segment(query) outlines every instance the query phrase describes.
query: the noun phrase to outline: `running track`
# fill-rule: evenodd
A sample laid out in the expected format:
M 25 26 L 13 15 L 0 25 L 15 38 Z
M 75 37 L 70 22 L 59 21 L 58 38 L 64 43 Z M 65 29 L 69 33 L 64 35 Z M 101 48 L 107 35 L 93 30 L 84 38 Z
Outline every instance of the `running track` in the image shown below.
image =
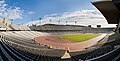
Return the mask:
M 105 37 L 107 34 L 102 34 L 102 35 L 94 38 L 87 41 L 81 42 L 73 42 L 68 40 L 64 40 L 57 38 L 53 36 L 42 36 L 35 38 L 35 40 L 36 42 L 41 44 L 44 45 L 50 46 L 51 48 L 58 49 L 69 50 L 70 52 L 79 51 L 85 50 L 85 48 L 95 45 L 98 41 Z

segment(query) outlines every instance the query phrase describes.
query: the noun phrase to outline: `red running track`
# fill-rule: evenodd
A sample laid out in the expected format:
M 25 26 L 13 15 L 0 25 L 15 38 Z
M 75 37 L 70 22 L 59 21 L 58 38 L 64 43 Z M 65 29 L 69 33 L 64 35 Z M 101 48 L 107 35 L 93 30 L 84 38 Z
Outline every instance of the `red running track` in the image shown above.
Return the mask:
M 96 44 L 97 44 L 98 41 L 102 39 L 102 38 L 106 36 L 106 34 L 102 34 L 102 35 L 94 38 L 87 41 L 81 42 L 74 42 L 67 40 L 60 39 L 56 37 L 52 36 L 42 36 L 35 38 L 35 40 L 36 42 L 41 44 L 44 45 L 50 46 L 51 48 L 58 49 L 69 50 L 70 52 L 79 51 L 85 50 L 85 48 L 92 46 Z

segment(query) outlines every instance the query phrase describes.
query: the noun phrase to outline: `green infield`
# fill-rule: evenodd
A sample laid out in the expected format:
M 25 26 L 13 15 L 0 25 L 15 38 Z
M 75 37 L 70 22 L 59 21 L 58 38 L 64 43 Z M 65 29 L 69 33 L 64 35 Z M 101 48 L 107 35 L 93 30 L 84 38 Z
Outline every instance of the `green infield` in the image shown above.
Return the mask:
M 100 34 L 69 34 L 67 35 L 60 35 L 59 38 L 72 41 L 77 42 L 82 42 L 96 37 L 102 35 Z

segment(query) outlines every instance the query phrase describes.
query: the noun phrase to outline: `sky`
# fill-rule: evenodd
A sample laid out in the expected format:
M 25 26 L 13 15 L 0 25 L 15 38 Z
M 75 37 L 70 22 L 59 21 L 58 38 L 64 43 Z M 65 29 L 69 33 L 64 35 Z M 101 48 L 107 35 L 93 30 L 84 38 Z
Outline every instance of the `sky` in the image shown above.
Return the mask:
M 15 19 L 14 23 L 15 21 L 15 23 L 19 23 L 19 21 L 24 22 L 29 22 L 27 21 L 38 19 L 44 17 L 46 15 L 57 13 L 69 12 L 74 11 L 83 10 L 84 8 L 84 10 L 88 9 L 86 10 L 90 9 L 94 9 L 91 4 L 90 1 L 91 0 L 4 0 L 7 5 L 8 3 L 8 7 L 12 6 L 13 7 L 20 7 L 21 9 L 19 10 L 23 11 L 22 15 L 22 19 Z
M 9 17 L 7 18 L 15 20 L 12 22 L 15 24 L 29 23 L 27 22 L 38 20 L 39 18 L 43 18 L 48 15 L 55 14 L 59 14 L 63 13 L 61 14 L 68 12 L 73 12 L 83 10 L 96 10 L 96 8 L 90 3 L 94 0 L 0 0 L 3 1 L 2 4 L 0 3 L 2 7 L 3 5 L 3 9 L 0 8 L 0 17 Z M 3 12 L 4 11 L 6 12 Z

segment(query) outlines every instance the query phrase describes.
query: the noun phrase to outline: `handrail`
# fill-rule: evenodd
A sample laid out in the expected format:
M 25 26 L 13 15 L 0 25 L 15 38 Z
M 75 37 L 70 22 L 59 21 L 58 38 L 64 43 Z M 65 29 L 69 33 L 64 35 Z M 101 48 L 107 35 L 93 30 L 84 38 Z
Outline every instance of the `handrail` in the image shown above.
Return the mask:
M 103 57 L 112 53 L 120 48 L 120 45 L 119 47 L 109 52 L 97 57 L 90 59 L 84 61 L 90 61 L 98 59 Z

